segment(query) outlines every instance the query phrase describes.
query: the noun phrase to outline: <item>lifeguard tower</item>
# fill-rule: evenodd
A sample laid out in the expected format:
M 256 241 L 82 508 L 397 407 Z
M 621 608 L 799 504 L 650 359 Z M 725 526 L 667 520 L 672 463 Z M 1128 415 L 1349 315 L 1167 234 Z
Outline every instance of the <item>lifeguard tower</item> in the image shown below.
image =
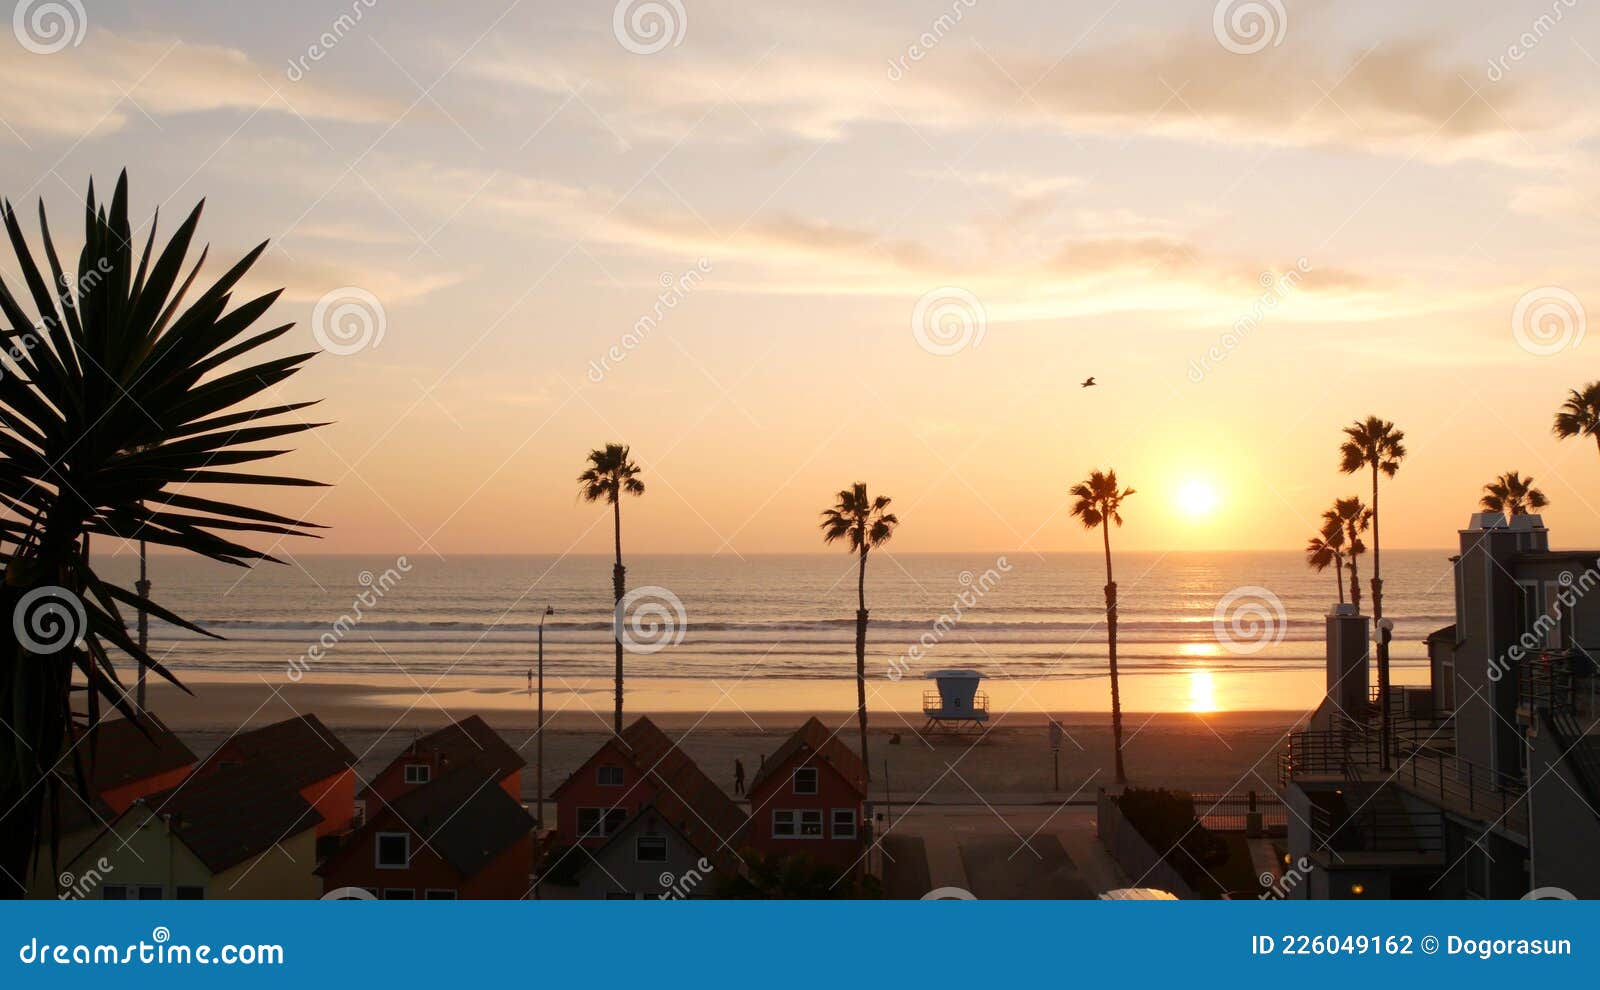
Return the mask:
M 968 726 L 978 730 L 988 719 L 988 696 L 978 690 L 982 675 L 978 671 L 967 669 L 943 669 L 929 672 L 925 677 L 935 682 L 936 690 L 923 692 L 923 711 L 928 720 L 923 732 L 945 727 L 955 730 Z

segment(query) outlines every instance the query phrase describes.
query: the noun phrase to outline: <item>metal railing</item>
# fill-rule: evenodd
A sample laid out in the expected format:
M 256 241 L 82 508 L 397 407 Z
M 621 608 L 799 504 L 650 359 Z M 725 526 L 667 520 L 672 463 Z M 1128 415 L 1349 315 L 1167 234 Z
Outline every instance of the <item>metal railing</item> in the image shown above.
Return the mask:
M 945 698 L 936 691 L 924 691 L 923 696 L 923 710 L 925 714 L 932 714 L 936 713 L 945 714 L 960 713 L 968 711 L 988 713 L 989 708 L 989 699 L 985 692 L 977 692 L 974 696 L 970 707 L 953 705 L 947 706 Z
M 1547 651 L 1524 659 L 1517 668 L 1519 710 L 1526 714 L 1541 710 L 1592 717 L 1599 709 L 1596 696 L 1600 691 L 1600 664 L 1595 660 L 1596 651 L 1577 647 L 1569 650 Z
M 1312 806 L 1310 824 L 1315 847 L 1325 847 L 1335 852 L 1397 852 L 1435 854 L 1444 852 L 1444 820 L 1441 812 L 1416 812 L 1386 809 L 1364 808 L 1351 817 L 1342 819 L 1338 814 L 1320 806 Z

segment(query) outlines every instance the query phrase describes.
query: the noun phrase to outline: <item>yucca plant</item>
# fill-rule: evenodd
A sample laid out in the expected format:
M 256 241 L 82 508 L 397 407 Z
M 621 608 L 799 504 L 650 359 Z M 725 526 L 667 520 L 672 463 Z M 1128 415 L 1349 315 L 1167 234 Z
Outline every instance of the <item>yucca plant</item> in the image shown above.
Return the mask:
M 282 290 L 234 304 L 231 293 L 267 246 L 259 245 L 186 304 L 207 252 L 189 267 L 187 259 L 204 203 L 197 206 L 158 249 L 155 217 L 142 251 L 135 255 L 124 172 L 109 203 L 97 202 L 91 182 L 76 275 L 63 268 L 41 203 L 39 207 L 42 268 L 9 202 L 0 205 L 21 281 L 21 298 L 0 278 L 0 313 L 8 357 L 0 379 L 0 561 L 5 571 L 0 603 L 0 717 L 8 726 L 0 745 L 0 891 L 19 897 L 42 837 L 43 821 L 56 822 L 66 787 L 83 788 L 101 713 L 136 711 L 112 659 L 117 653 L 179 687 L 177 678 L 130 637 L 124 610 L 143 611 L 196 633 L 211 634 L 136 593 L 98 577 L 91 563 L 88 540 L 95 534 L 177 548 L 238 566 L 275 557 L 237 541 L 249 533 L 307 537 L 316 526 L 270 512 L 194 493 L 206 486 L 306 486 L 313 481 L 233 470 L 286 452 L 257 445 L 323 424 L 279 420 L 314 403 L 278 402 L 243 408 L 293 375 L 315 351 L 249 363 L 255 352 L 286 334 L 293 324 L 253 330 Z

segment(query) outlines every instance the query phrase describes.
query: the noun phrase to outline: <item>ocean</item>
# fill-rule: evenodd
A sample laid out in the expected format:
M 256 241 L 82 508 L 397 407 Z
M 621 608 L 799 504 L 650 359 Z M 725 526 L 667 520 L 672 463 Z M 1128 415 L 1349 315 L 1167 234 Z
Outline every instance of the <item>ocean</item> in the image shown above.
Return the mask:
M 609 677 L 612 667 L 611 559 L 600 556 L 418 556 L 299 556 L 290 563 L 246 570 L 167 554 L 150 558 L 154 599 L 225 638 L 214 642 L 152 619 L 153 650 L 187 676 L 209 673 L 280 675 L 294 669 L 348 681 L 400 672 L 419 679 L 451 675 L 520 679 L 533 660 L 540 612 L 554 608 L 544 630 L 548 675 L 568 679 Z M 1096 553 L 904 554 L 878 551 L 868 559 L 869 674 L 911 679 L 941 667 L 975 668 L 992 677 L 1063 679 L 1101 677 L 1105 670 L 1104 559 Z M 843 552 L 825 555 L 628 556 L 630 678 L 824 680 L 854 677 L 855 559 Z M 1216 674 L 1319 670 L 1322 663 L 1323 616 L 1336 597 L 1333 575 L 1309 571 L 1298 552 L 1117 553 L 1120 662 L 1129 674 L 1187 670 L 1200 663 Z M 1385 551 L 1386 613 L 1396 621 L 1393 656 L 1412 665 L 1423 658 L 1422 637 L 1453 620 L 1449 551 Z M 132 584 L 137 561 L 126 553 L 98 561 L 102 575 Z M 1370 577 L 1370 552 L 1363 561 L 1362 584 Z

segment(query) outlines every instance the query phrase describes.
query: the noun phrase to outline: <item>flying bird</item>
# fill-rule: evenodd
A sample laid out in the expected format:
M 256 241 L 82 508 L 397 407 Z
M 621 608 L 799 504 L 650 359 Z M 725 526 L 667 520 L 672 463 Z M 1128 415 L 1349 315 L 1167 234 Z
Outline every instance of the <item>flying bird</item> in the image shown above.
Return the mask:
M 1097 384 L 1094 377 L 1091 376 L 1081 383 L 1081 387 L 1085 388 L 1094 386 Z

